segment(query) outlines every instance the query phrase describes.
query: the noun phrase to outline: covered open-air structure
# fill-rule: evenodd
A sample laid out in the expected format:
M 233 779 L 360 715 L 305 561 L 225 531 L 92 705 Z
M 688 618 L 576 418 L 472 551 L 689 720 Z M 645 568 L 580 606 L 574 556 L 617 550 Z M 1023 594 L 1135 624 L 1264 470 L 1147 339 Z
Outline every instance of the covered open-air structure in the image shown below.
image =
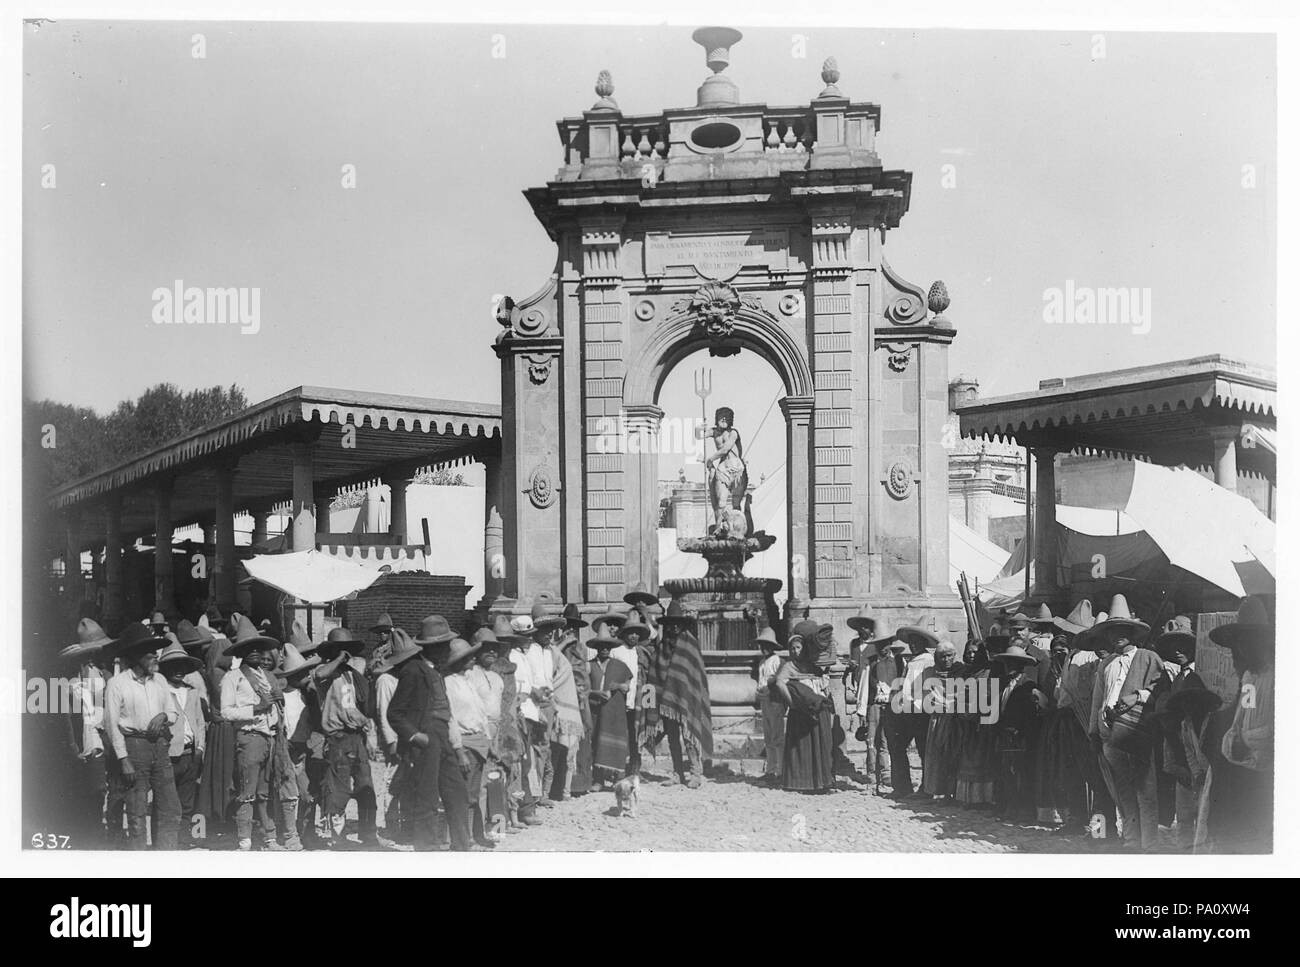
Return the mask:
M 1248 497 L 1271 519 L 1276 514 L 1276 373 L 1270 369 L 1214 355 L 1099 374 L 1042 381 L 1035 391 L 982 400 L 956 408 L 963 437 L 1015 440 L 1027 450 L 1028 485 L 1036 518 L 1027 524 L 1037 579 L 1035 596 L 1052 597 L 1058 571 L 1055 560 L 1056 456 L 1069 453 L 1144 461 L 1165 466 L 1183 466 L 1206 473 L 1222 488 Z
M 171 547 L 174 530 L 198 523 L 213 534 L 213 598 L 225 613 L 236 604 L 237 570 L 234 517 L 245 512 L 253 518 L 253 546 L 266 543 L 268 517 L 277 511 L 289 514 L 288 545 L 293 551 L 364 544 L 371 554 L 396 558 L 424 542 L 407 521 L 404 495 L 411 478 L 425 469 L 474 461 L 486 466 L 485 528 L 494 521 L 499 534 L 501 427 L 500 406 L 301 386 L 54 491 L 49 500 L 66 529 L 65 562 L 74 569 L 86 549 L 103 558 L 104 622 L 112 632 L 124 621 L 123 549 L 142 539 L 160 549 Z M 381 483 L 391 488 L 390 519 L 386 534 L 332 534 L 328 507 L 341 490 Z M 154 552 L 154 609 L 177 616 L 172 555 Z

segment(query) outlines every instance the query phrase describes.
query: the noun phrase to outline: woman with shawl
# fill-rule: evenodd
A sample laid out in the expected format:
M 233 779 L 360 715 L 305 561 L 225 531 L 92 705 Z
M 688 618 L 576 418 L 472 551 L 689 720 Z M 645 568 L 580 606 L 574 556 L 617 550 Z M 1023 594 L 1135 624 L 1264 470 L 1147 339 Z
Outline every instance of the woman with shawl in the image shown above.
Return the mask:
M 955 798 L 961 804 L 979 809 L 991 808 L 994 801 L 998 770 L 997 723 L 983 723 L 978 709 L 966 709 L 956 714 L 957 735 L 960 751 L 956 775 Z M 983 643 L 973 639 L 967 648 L 966 674 L 975 680 L 975 696 L 991 696 L 994 702 L 999 700 L 1001 685 L 998 676 L 989 659 L 990 650 L 1005 648 L 1009 643 L 1010 637 L 994 626 Z
M 619 646 L 619 641 L 603 634 L 604 629 L 599 629 L 600 633 L 588 641 L 588 647 L 596 651 L 596 658 L 589 663 L 589 700 L 592 716 L 591 742 L 593 761 L 593 790 L 598 791 L 606 784 L 612 784 L 622 778 L 626 770 L 628 751 L 626 696 L 632 677 L 632 671 L 622 662 L 611 657 L 611 650 Z
M 942 799 L 956 794 L 957 768 L 961 752 L 956 712 L 956 700 L 949 683 L 961 681 L 965 670 L 956 661 L 956 647 L 951 642 L 943 641 L 936 647 L 933 666 L 923 672 L 921 681 L 925 704 L 934 710 L 929 718 L 923 763 L 922 793 Z
M 790 658 L 777 673 L 772 686 L 788 708 L 782 769 L 783 789 L 819 793 L 829 791 L 833 784 L 833 745 L 834 707 L 830 694 L 827 667 L 832 659 L 831 626 L 805 620 L 795 626 L 789 637 Z
M 997 799 L 1001 818 L 1014 822 L 1034 822 L 1037 818 L 1033 764 L 1046 698 L 1038 688 L 1036 671 L 1038 660 L 1018 645 L 1012 645 L 991 660 L 1000 667 L 1001 709 L 997 725 L 997 746 L 1000 770 Z
M 205 665 L 203 676 L 207 685 L 210 716 L 205 739 L 204 762 L 195 809 L 204 816 L 210 836 L 220 836 L 224 826 L 233 819 L 235 790 L 235 726 L 221 717 L 221 681 L 234 668 L 234 660 L 225 650 L 232 644 L 229 638 L 214 629 L 214 640 L 208 644 L 204 657 Z M 230 619 L 233 625 L 240 616 L 234 613 Z

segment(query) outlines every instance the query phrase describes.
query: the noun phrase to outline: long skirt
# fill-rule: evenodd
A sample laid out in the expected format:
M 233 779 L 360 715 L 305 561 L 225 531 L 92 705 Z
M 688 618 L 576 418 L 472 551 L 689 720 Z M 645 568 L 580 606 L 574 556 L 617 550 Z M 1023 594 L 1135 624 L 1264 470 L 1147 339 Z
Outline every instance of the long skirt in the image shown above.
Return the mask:
M 575 774 L 571 784 L 571 792 L 575 794 L 583 794 L 590 791 L 593 781 L 592 745 L 589 733 L 585 733 L 582 738 L 577 751 Z
M 1005 728 L 998 733 L 997 742 L 1000 769 L 996 799 L 1003 817 L 1010 820 L 1027 822 L 1038 818 L 1034 801 L 1033 755 L 1030 749 L 1028 735 Z
M 813 717 L 792 709 L 787 716 L 782 774 L 783 789 L 796 791 L 819 791 L 831 788 L 833 783 L 833 742 L 834 708 L 826 707 Z
M 606 702 L 592 705 L 593 717 L 593 728 L 591 736 L 592 760 L 592 770 L 595 778 L 604 781 L 621 779 L 625 774 L 629 755 L 628 732 L 628 718 L 624 697 L 619 693 Z
M 998 772 L 997 732 L 995 725 L 981 725 L 977 719 L 959 716 L 957 729 L 960 752 L 957 769 L 955 796 L 958 802 L 967 805 L 989 804 L 993 802 Z
M 223 822 L 234 814 L 235 783 L 235 729 L 233 724 L 225 721 L 213 721 L 207 727 L 203 769 L 198 794 L 197 811 L 205 817 L 209 824 Z
M 961 752 L 960 735 L 957 716 L 953 714 L 933 714 L 929 720 L 923 764 L 922 792 L 936 796 L 951 796 L 956 794 L 957 775 Z

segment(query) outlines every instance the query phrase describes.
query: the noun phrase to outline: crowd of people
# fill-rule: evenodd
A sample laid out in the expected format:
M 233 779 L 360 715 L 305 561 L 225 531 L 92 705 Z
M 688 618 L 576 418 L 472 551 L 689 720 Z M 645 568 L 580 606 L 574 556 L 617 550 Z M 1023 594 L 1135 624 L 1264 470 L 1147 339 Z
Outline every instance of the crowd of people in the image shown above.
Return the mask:
M 675 775 L 666 781 L 698 789 L 712 749 L 712 725 L 704 664 L 692 619 L 639 587 L 626 597 L 627 608 L 596 616 L 584 641 L 578 607 L 551 608 L 539 601 L 528 615 L 502 616 L 461 636 L 439 614 L 426 617 L 413 635 L 382 615 L 363 642 L 342 626 L 313 643 L 298 622 L 285 642 L 270 636 L 271 624 L 210 609 L 195 623 L 155 614 L 111 638 L 91 618 L 80 621 L 77 642 L 61 651 L 79 697 L 67 719 L 68 746 L 77 768 L 78 843 L 133 849 L 221 848 L 279 850 L 362 848 L 492 850 L 505 836 L 544 823 L 543 812 L 577 796 L 639 784 L 643 753 L 654 754 L 666 738 Z M 355 841 L 346 818 L 352 801 L 356 809 Z
M 1210 630 L 1210 639 L 1231 651 L 1240 685 L 1230 705 L 1207 686 L 1195 669 L 1196 637 L 1190 617 L 1178 615 L 1156 630 L 1132 615 L 1124 595 L 1115 595 L 1107 612 L 1093 613 L 1092 602 L 1082 599 L 1067 617 L 1054 616 L 1045 604 L 1031 613 L 1011 613 L 985 635 L 971 637 L 959 659 L 956 646 L 919 627 L 882 630 L 866 610 L 848 622 L 857 630 L 843 684 L 860 722 L 856 735 L 866 746 L 864 769 L 869 791 L 904 798 L 949 800 L 1017 824 L 1053 826 L 1058 834 L 1088 836 L 1098 847 L 1152 852 L 1164 849 L 1230 852 L 1271 852 L 1273 819 L 1273 619 L 1261 598 L 1244 598 L 1235 621 Z M 770 703 L 772 691 L 807 682 L 825 694 L 828 662 L 802 661 L 794 654 L 785 666 L 760 668 L 760 702 Z M 808 772 L 801 755 L 791 755 L 790 729 L 818 731 L 822 724 L 792 711 L 785 723 L 786 788 L 807 788 Z M 764 715 L 770 763 L 779 719 Z M 921 764 L 919 788 L 915 788 L 908 750 L 914 746 Z M 811 774 L 823 789 L 831 784 L 823 772 L 830 750 Z M 1160 826 L 1172 828 L 1172 843 L 1160 840 Z M 795 710 L 803 700 L 797 693 L 789 706 Z
M 496 618 L 459 635 L 442 616 L 429 615 L 412 634 L 383 615 L 362 641 L 341 626 L 314 643 L 297 622 L 284 643 L 243 615 L 222 616 L 212 608 L 195 623 L 155 614 L 111 638 L 90 618 L 80 621 L 77 642 L 60 652 L 81 699 L 67 717 L 69 748 L 80 775 L 71 796 L 83 821 L 79 842 L 138 849 L 221 848 L 276 850 L 367 848 L 483 850 L 545 821 L 545 812 L 578 796 L 611 791 L 619 802 L 641 782 L 644 755 L 669 747 L 673 784 L 698 789 L 714 749 L 708 682 L 694 618 L 639 587 L 625 597 L 626 606 L 584 621 L 577 607 L 536 603 L 529 614 Z M 1241 684 L 1227 705 L 1195 671 L 1196 638 L 1190 618 L 1180 614 L 1153 632 L 1118 595 L 1096 616 L 1086 599 L 1061 618 L 1043 605 L 970 637 L 963 651 L 920 626 L 886 628 L 865 608 L 847 622 L 853 630 L 839 713 L 831 670 L 841 664 L 831 626 L 804 618 L 789 627 L 784 650 L 771 628 L 755 638 L 758 718 L 764 731 L 764 783 L 807 794 L 829 793 L 845 768 L 843 714 L 854 708 L 868 794 L 940 799 L 1113 849 L 1268 852 L 1272 838 L 1273 619 L 1261 599 L 1245 598 L 1235 621 L 1210 630 L 1212 640 L 1231 651 Z M 355 800 L 355 841 L 345 817 Z

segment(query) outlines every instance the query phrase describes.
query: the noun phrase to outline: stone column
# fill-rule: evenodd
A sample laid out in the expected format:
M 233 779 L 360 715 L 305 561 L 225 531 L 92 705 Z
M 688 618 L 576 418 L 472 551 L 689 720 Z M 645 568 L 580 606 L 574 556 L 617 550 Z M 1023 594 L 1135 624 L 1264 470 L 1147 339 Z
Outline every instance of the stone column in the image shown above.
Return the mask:
M 264 543 L 269 537 L 268 527 L 270 512 L 270 506 L 256 506 L 248 508 L 252 519 L 252 529 L 250 539 L 253 545 Z
M 1057 449 L 1039 445 L 1032 450 L 1036 473 L 1033 548 L 1037 587 L 1049 594 L 1057 588 L 1056 519 L 1056 508 L 1054 463 Z
M 626 406 L 628 452 L 626 459 L 627 524 L 625 551 L 625 581 L 630 588 L 643 581 L 652 594 L 658 590 L 658 526 L 659 508 L 658 485 L 658 449 L 659 431 L 664 411 L 655 404 L 635 404 Z M 613 563 L 607 556 L 606 564 Z
M 489 606 L 504 594 L 506 572 L 504 554 L 503 525 L 500 509 L 502 480 L 500 453 L 484 455 L 482 459 L 485 466 L 485 492 L 484 571 L 485 583 L 484 598 Z
M 155 598 L 153 604 L 154 609 L 160 611 L 170 619 L 176 614 L 174 594 L 174 576 L 172 556 L 173 527 L 171 509 L 173 482 L 169 477 L 155 483 L 153 494 L 155 515 L 154 540 L 154 578 Z
M 855 559 L 854 510 L 855 456 L 861 462 L 862 454 L 855 446 L 854 406 L 854 365 L 864 366 L 865 345 L 860 345 L 854 353 L 853 209 L 827 204 L 814 206 L 810 214 L 813 266 L 813 279 L 808 316 L 813 335 L 810 360 L 815 380 L 815 402 L 812 453 L 812 552 L 808 559 L 813 595 L 819 599 L 852 599 L 863 592 Z M 818 148 L 820 152 L 823 122 L 827 123 L 829 139 L 833 114 L 818 117 Z
M 314 503 L 312 446 L 311 442 L 299 441 L 290 444 L 293 463 L 292 475 L 291 530 L 292 551 L 296 552 L 315 549 L 316 520 Z
M 105 511 L 105 556 L 104 567 L 105 581 L 104 626 L 109 634 L 116 634 L 122 622 L 124 612 L 123 561 L 121 523 L 121 495 L 115 492 L 109 498 Z
M 411 543 L 406 501 L 407 489 L 411 479 L 404 471 L 385 475 L 384 482 L 389 486 L 389 513 L 390 517 L 388 530 L 392 543 L 404 545 Z
M 780 400 L 780 406 L 787 423 L 787 495 L 789 503 L 788 526 L 788 553 L 790 561 L 788 580 L 789 599 L 792 606 L 806 602 L 814 595 L 813 576 L 813 553 L 809 523 L 810 517 L 810 434 L 814 400 L 807 397 L 787 397 Z
M 235 463 L 219 465 L 215 470 L 216 494 L 214 527 L 215 531 L 214 570 L 215 595 L 217 606 L 224 614 L 233 609 L 236 601 L 236 568 L 234 524 L 235 505 L 234 500 L 234 489 Z
M 1234 493 L 1237 491 L 1237 440 L 1240 430 L 1236 427 L 1216 427 L 1211 429 L 1210 434 L 1214 449 L 1214 464 L 1215 482 L 1220 486 Z
M 558 595 L 563 582 L 563 494 L 567 486 L 583 487 L 579 476 L 567 476 L 558 444 L 566 431 L 561 413 L 560 377 L 555 371 L 563 349 L 562 339 L 540 336 L 502 340 L 494 348 L 502 364 L 502 412 L 510 422 L 503 425 L 502 450 L 502 510 L 506 599 L 530 601 L 545 590 Z M 620 531 L 616 543 L 621 550 L 624 541 Z

